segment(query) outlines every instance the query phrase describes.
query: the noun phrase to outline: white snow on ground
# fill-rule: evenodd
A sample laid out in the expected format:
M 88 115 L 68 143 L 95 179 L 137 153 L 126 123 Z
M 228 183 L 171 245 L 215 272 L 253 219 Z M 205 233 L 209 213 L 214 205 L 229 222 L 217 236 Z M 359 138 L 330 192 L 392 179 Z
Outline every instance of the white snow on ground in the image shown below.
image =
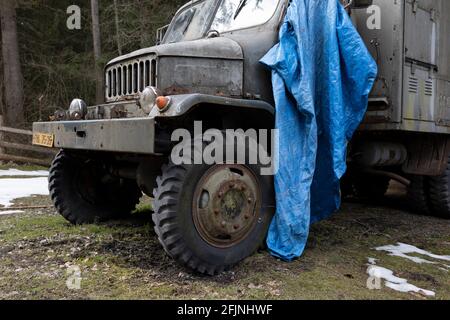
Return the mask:
M 424 250 L 418 248 L 414 246 L 402 243 L 397 243 L 397 245 L 390 245 L 374 248 L 378 251 L 384 251 L 389 252 L 389 255 L 394 256 L 401 257 L 412 261 L 419 264 L 425 263 L 428 264 L 438 264 L 435 262 L 418 257 L 409 255 L 407 254 L 418 254 L 439 260 L 450 261 L 450 256 L 446 255 L 437 255 Z
M 29 197 L 35 195 L 49 195 L 48 186 L 48 181 L 46 177 L 40 177 L 38 178 L 24 178 L 0 179 L 0 204 L 7 208 L 12 206 L 12 201 L 16 199 L 21 198 Z
M 420 288 L 411 284 L 405 279 L 398 277 L 394 275 L 393 271 L 383 267 L 378 266 L 371 264 L 367 270 L 368 275 L 371 277 L 385 280 L 385 286 L 390 288 L 396 291 L 406 293 L 413 292 L 433 297 L 435 296 L 435 292 L 428 290 Z
M 49 172 L 44 170 L 34 171 L 24 171 L 16 169 L 10 169 L 6 170 L 0 170 L 0 177 L 3 176 L 24 176 L 43 177 L 47 177 L 49 173 L 47 173 Z
M 15 210 L 10 210 L 8 211 L 0 211 L 0 216 L 3 215 L 10 215 L 15 214 L 22 213 L 25 211 Z
M 387 255 L 399 257 L 412 261 L 419 264 L 431 264 L 439 266 L 443 266 L 446 268 L 439 267 L 440 270 L 446 271 L 450 270 L 450 266 L 443 263 L 429 260 L 412 255 L 412 254 L 425 256 L 437 260 L 446 261 L 450 261 L 450 255 L 438 255 L 416 247 L 414 246 L 402 243 L 398 243 L 395 245 L 388 245 L 375 248 L 378 251 L 384 251 L 389 253 Z M 409 283 L 406 279 L 400 278 L 394 275 L 393 271 L 383 267 L 377 266 L 376 263 L 377 259 L 372 258 L 368 258 L 369 264 L 367 271 L 370 277 L 385 280 L 385 286 L 400 292 L 414 292 L 429 296 L 435 296 L 435 292 L 417 287 Z

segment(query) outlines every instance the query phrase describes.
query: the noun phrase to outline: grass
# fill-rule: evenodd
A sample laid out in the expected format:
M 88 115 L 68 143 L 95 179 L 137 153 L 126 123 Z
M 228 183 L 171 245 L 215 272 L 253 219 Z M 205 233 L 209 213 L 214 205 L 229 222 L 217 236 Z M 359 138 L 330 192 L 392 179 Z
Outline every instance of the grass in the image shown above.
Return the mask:
M 48 168 L 42 166 L 34 165 L 19 165 L 11 162 L 7 163 L 4 163 L 0 162 L 0 170 L 17 169 L 24 171 L 33 171 L 44 170 L 48 170 Z
M 366 286 L 368 257 L 378 258 L 378 265 L 391 269 L 398 276 L 408 279 L 410 283 L 437 293 L 435 299 L 450 299 L 449 271 L 440 270 L 438 265 L 419 264 L 374 250 L 378 246 L 404 242 L 438 254 L 450 254 L 450 226 L 448 221 L 409 214 L 405 211 L 402 197 L 390 197 L 385 203 L 374 205 L 363 203 L 345 203 L 340 213 L 327 220 L 312 226 L 307 248 L 302 258 L 290 263 L 281 262 L 264 251 L 257 253 L 229 271 L 216 277 L 199 276 L 178 265 L 164 253 L 155 236 L 151 219 L 151 207 L 146 198 L 129 220 L 106 223 L 98 225 L 72 226 L 54 212 L 53 208 L 30 211 L 14 216 L 0 216 L 0 299 L 248 299 L 428 299 L 418 294 L 400 293 L 384 287 L 380 290 L 369 290 Z M 82 277 L 80 290 L 69 290 L 66 285 L 70 265 L 80 267 Z M 18 200 L 19 203 L 40 204 L 50 203 L 46 196 Z

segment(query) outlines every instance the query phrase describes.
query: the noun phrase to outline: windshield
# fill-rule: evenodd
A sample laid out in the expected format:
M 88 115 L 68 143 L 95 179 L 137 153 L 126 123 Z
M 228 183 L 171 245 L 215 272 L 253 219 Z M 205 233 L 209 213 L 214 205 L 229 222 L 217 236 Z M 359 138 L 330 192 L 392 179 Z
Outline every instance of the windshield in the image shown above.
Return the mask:
M 209 28 L 210 18 L 215 8 L 216 1 L 212 0 L 205 0 L 187 8 L 176 17 L 169 29 L 165 39 L 165 43 L 171 43 L 192 40 L 202 38 Z
M 275 13 L 279 0 L 223 0 L 216 15 L 211 28 L 212 30 L 216 30 L 221 33 L 223 32 L 245 28 L 260 25 L 268 21 Z
M 170 26 L 164 41 L 166 43 L 170 43 L 193 40 L 202 38 L 210 30 L 214 30 L 220 33 L 260 25 L 268 21 L 275 13 L 279 0 L 206 0 L 198 2 L 187 8 L 177 15 Z M 215 17 L 212 16 L 215 10 L 219 4 Z

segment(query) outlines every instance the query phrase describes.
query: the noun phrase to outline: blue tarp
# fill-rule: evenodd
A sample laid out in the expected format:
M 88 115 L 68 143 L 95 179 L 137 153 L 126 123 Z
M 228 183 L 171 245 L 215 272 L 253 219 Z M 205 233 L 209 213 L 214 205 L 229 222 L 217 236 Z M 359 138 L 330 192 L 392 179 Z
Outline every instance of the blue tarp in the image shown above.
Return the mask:
M 340 207 L 340 180 L 346 170 L 346 150 L 348 142 L 364 117 L 368 101 L 368 95 L 376 78 L 377 66 L 366 47 L 347 13 L 338 0 L 292 0 L 279 34 L 280 42 L 260 61 L 272 70 L 272 78 L 276 109 L 276 127 L 279 131 L 279 151 L 278 156 L 279 170 L 275 177 L 275 185 L 277 210 L 269 230 L 267 242 L 269 249 L 274 256 L 289 261 L 301 256 L 306 246 L 310 224 L 328 217 Z

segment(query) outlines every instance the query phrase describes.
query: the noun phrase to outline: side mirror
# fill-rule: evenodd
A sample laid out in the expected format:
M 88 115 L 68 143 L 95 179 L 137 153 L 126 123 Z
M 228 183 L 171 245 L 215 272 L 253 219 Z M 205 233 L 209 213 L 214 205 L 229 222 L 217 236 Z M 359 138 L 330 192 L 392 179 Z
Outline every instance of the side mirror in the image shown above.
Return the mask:
M 353 0 L 351 4 L 350 4 L 352 8 L 366 8 L 372 5 L 373 4 L 373 0 Z
M 157 28 L 156 37 L 156 43 L 157 45 L 161 44 L 168 29 L 169 25 L 166 25 L 162 27 L 158 29 Z

